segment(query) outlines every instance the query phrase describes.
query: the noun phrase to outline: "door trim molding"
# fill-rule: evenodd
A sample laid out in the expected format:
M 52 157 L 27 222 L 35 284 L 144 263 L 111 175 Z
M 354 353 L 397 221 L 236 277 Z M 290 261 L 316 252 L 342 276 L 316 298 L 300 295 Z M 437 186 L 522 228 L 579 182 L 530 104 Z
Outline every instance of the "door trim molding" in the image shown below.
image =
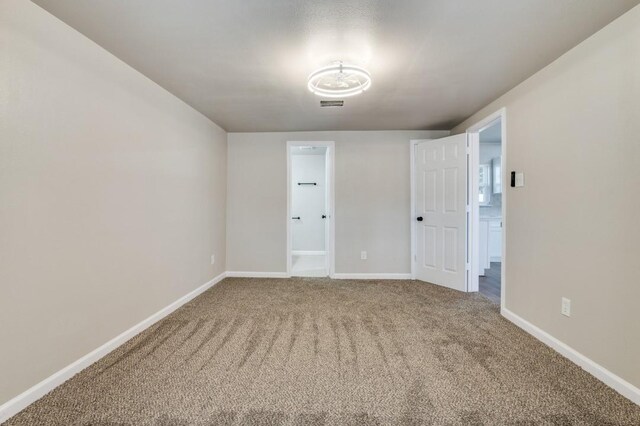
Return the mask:
M 333 278 L 335 269 L 335 164 L 335 141 L 287 141 L 285 154 L 287 167 L 286 190 L 287 197 L 286 218 L 286 277 L 292 277 L 292 242 L 291 219 L 291 148 L 298 146 L 306 146 L 327 147 L 327 159 L 329 171 L 327 177 L 329 181 L 327 186 L 329 205 L 327 212 L 329 221 L 328 226 L 329 228 L 327 241 L 325 249 L 327 256 L 327 270 L 329 278 Z
M 114 350 L 151 326 L 224 279 L 228 274 L 224 272 L 195 289 L 113 338 L 102 345 L 46 378 L 0 406 L 0 423 L 4 422 L 18 413 L 73 376 L 99 360 Z

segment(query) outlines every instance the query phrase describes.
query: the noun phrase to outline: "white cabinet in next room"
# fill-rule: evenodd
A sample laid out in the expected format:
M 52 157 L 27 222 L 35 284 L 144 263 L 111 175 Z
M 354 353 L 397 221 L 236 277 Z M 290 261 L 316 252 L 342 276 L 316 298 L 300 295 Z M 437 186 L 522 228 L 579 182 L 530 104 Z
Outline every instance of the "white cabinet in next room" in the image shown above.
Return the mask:
M 489 222 L 488 237 L 488 246 L 489 258 L 490 262 L 501 262 L 502 246 L 502 220 L 492 220 Z
M 490 268 L 490 262 L 501 262 L 502 242 L 502 222 L 501 218 L 491 217 L 481 217 L 479 222 L 480 226 L 479 235 L 479 275 L 485 275 L 485 270 Z

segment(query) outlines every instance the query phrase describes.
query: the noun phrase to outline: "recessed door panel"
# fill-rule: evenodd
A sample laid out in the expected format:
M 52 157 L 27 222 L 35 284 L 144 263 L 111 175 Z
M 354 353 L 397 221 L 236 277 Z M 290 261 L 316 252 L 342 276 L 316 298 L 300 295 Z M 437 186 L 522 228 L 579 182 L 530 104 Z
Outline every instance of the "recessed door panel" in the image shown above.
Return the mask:
M 437 250 L 436 246 L 437 242 L 437 227 L 425 225 L 421 227 L 422 229 L 424 248 L 423 264 L 425 267 L 433 269 L 436 268 L 436 254 Z
M 458 231 L 457 228 L 449 227 L 443 227 L 443 270 L 450 272 L 457 272 L 458 265 L 457 254 L 458 256 L 457 245 L 457 235 Z
M 443 197 L 444 213 L 456 213 L 458 206 L 458 168 L 447 168 L 443 170 L 443 178 L 444 182 Z
M 435 212 L 437 207 L 436 204 L 436 199 L 437 171 L 435 170 L 428 170 L 423 172 L 424 202 L 423 208 L 425 212 Z
M 444 161 L 453 161 L 457 160 L 458 156 L 458 144 L 454 142 L 452 143 L 445 143 L 443 148 L 444 154 Z

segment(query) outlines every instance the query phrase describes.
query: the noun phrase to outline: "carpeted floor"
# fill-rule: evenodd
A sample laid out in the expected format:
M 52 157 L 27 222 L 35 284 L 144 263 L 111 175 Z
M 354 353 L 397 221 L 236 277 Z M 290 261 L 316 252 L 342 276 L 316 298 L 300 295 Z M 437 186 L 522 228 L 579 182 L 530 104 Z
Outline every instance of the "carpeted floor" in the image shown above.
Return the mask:
M 9 420 L 8 425 L 44 424 L 139 425 L 374 425 L 378 424 L 437 425 L 640 425 L 640 409 L 500 316 L 497 307 L 482 296 L 463 294 L 415 281 L 334 281 L 306 277 L 302 279 L 227 279 L 141 334 Z

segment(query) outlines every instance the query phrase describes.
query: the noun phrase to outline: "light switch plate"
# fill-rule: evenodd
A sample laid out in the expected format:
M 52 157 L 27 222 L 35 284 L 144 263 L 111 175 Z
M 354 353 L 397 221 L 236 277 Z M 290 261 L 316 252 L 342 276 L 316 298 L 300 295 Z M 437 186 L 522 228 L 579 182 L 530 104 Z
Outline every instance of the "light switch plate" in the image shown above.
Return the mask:
M 569 317 L 571 316 L 571 300 L 567 298 L 563 297 L 562 296 L 561 314 L 566 316 Z
M 362 251 L 361 254 L 361 260 L 366 260 L 367 258 L 367 253 L 366 251 Z
M 515 187 L 524 187 L 524 173 L 522 172 L 516 172 L 515 177 Z

